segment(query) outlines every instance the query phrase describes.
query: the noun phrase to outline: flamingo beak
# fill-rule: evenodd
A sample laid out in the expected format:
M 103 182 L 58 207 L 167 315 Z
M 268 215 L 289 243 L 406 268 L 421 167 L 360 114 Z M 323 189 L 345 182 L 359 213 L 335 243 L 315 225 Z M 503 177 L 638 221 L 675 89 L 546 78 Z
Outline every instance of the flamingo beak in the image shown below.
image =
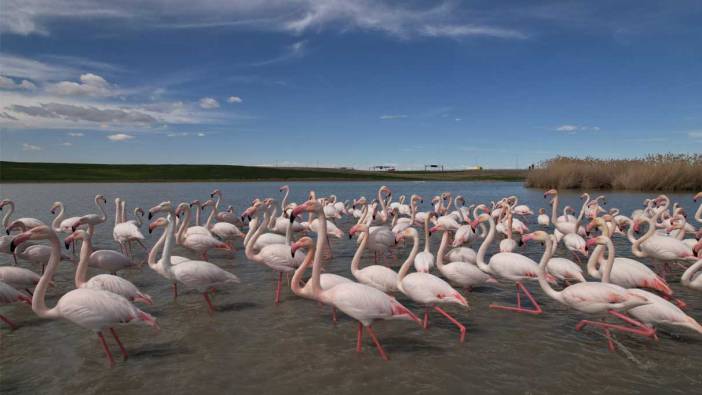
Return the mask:
M 10 247 L 10 252 L 14 254 L 14 252 L 17 246 L 30 239 L 32 235 L 28 232 L 24 232 L 16 236 L 11 240 Z

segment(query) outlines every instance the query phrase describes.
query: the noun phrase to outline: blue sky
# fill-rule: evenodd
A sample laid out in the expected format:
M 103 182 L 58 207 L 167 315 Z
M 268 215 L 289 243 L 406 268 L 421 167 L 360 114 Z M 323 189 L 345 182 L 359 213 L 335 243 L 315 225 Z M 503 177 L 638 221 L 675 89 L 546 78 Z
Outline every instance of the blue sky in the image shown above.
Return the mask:
M 639 1 L 600 2 L 378 1 L 193 1 L 3 0 L 0 12 L 0 153 L 3 160 L 120 163 L 196 163 L 346 166 L 363 168 L 375 163 L 415 169 L 426 163 L 443 163 L 452 169 L 479 164 L 495 168 L 523 166 L 557 155 L 628 157 L 660 152 L 702 153 L 702 3 L 694 1 L 655 2 Z

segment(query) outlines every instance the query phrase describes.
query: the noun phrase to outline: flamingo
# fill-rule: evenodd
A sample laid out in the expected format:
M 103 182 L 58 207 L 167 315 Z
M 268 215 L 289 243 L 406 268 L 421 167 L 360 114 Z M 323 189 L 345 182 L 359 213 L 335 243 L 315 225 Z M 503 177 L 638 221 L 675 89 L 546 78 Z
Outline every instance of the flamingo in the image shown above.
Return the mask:
M 145 239 L 139 228 L 141 227 L 144 210 L 138 207 L 134 209 L 134 214 L 135 220 L 125 221 L 118 223 L 116 221 L 113 230 L 113 239 L 119 244 L 122 249 L 123 253 L 131 255 L 131 242 L 136 241 L 146 252 L 148 248 L 142 243 Z M 124 201 L 122 201 L 117 198 L 116 203 L 117 208 L 116 217 L 124 217 Z
M 13 200 L 8 199 L 4 199 L 0 201 L 0 212 L 5 206 L 9 206 L 9 208 L 5 214 L 3 218 L 2 222 L 7 234 L 10 235 L 10 230 L 16 226 L 24 231 L 39 226 L 44 225 L 43 222 L 35 218 L 25 218 L 27 217 L 20 218 L 12 222 L 15 226 L 11 226 L 10 222 L 10 218 L 15 210 L 15 204 Z
M 60 233 L 67 233 L 69 234 L 73 232 L 72 227 L 73 224 L 81 218 L 77 216 L 65 218 L 65 211 L 64 204 L 59 201 L 56 202 L 54 202 L 50 210 L 51 214 L 56 214 L 56 216 L 53 221 L 51 225 L 55 232 Z M 55 213 L 58 209 L 58 214 Z
M 180 204 L 174 215 L 178 215 L 181 211 L 185 211 L 185 217 L 180 225 L 176 238 L 180 244 L 199 255 L 204 260 L 208 259 L 207 251 L 210 249 L 220 249 L 229 251 L 233 253 L 231 246 L 212 237 L 207 229 L 200 226 L 188 227 L 191 215 L 191 209 L 186 205 Z M 205 229 L 206 234 L 200 231 L 200 229 Z M 196 230 L 188 232 L 188 231 L 196 227 Z
M 150 296 L 139 291 L 137 287 L 129 281 L 120 277 L 108 274 L 100 274 L 87 279 L 88 262 L 93 251 L 92 238 L 85 230 L 76 230 L 63 241 L 67 248 L 78 239 L 82 241 L 79 260 L 76 270 L 75 279 L 76 288 L 82 288 L 104 290 L 121 296 L 132 302 L 136 301 L 151 305 L 153 302 Z
M 93 289 L 83 288 L 70 291 L 61 297 L 54 308 L 48 309 L 45 303 L 45 294 L 59 263 L 60 255 L 59 239 L 53 230 L 45 226 L 39 226 L 20 234 L 13 239 L 11 249 L 20 243 L 27 240 L 48 240 L 52 248 L 52 256 L 37 286 L 32 299 L 32 309 L 40 318 L 55 319 L 63 318 L 77 325 L 97 333 L 110 365 L 114 365 L 114 360 L 102 333 L 105 329 L 109 329 L 123 354 L 125 361 L 128 356 L 126 351 L 113 327 L 117 325 L 133 323 L 138 324 L 144 324 L 159 329 L 155 318 L 139 309 L 123 297 L 106 291 Z
M 163 277 L 172 282 L 173 287 L 173 298 L 176 299 L 178 295 L 177 286 L 177 282 L 173 279 L 169 272 L 167 272 L 162 263 L 163 262 L 157 260 L 158 250 L 151 249 L 148 256 L 147 263 L 149 267 Z M 149 233 L 152 233 L 154 229 L 161 227 L 166 227 L 167 223 L 165 218 L 161 217 L 149 224 Z M 166 211 L 171 208 L 169 202 L 164 202 L 153 208 L 148 212 L 161 212 L 161 210 Z M 182 262 L 190 260 L 189 258 L 179 256 L 171 255 L 171 265 L 176 265 Z M 162 240 L 160 244 L 157 242 L 158 249 L 162 248 L 165 239 Z
M 107 216 L 106 207 L 107 201 L 103 195 L 97 194 L 94 199 L 95 203 L 99 210 L 101 214 L 89 214 L 82 216 L 76 221 L 74 223 L 72 227 L 72 231 L 76 230 L 76 229 L 82 225 L 90 225 L 88 229 L 92 236 L 94 229 L 94 227 L 105 222 L 107 220 Z
M 551 238 L 544 231 L 537 231 L 524 236 L 524 241 L 535 240 L 545 243 L 545 249 L 538 268 L 538 280 L 541 287 L 546 294 L 553 299 L 573 309 L 589 314 L 608 313 L 631 325 L 626 326 L 597 321 L 581 320 L 576 326 L 577 331 L 588 325 L 602 328 L 608 340 L 609 350 L 614 351 L 614 344 L 611 339 L 610 330 L 614 330 L 655 338 L 655 330 L 631 318 L 623 313 L 636 307 L 646 305 L 650 303 L 646 298 L 637 293 L 619 286 L 609 283 L 609 277 L 614 258 L 614 247 L 611 239 L 603 235 L 589 240 L 587 244 L 607 245 L 609 252 L 602 282 L 583 282 L 572 285 L 561 291 L 554 290 L 546 279 L 546 267 L 549 261 L 552 249 Z
M 31 305 L 31 298 L 30 298 L 18 291 L 16 289 L 2 281 L 0 281 L 0 306 L 20 302 L 26 303 Z M 0 319 L 4 322 L 9 326 L 11 330 L 17 329 L 17 325 L 12 321 L 5 316 L 0 313 Z
M 462 287 L 470 290 L 472 287 L 482 285 L 486 283 L 496 283 L 497 281 L 491 276 L 483 272 L 474 264 L 459 260 L 444 264 L 444 256 L 449 256 L 446 252 L 449 239 L 449 230 L 443 225 L 437 225 L 431 229 L 431 232 L 443 231 L 440 247 L 437 253 L 436 265 L 440 273 L 453 285 Z
M 364 326 L 371 337 L 376 346 L 381 358 L 388 361 L 388 357 L 378 340 L 372 328 L 372 323 L 377 320 L 398 319 L 419 321 L 415 315 L 394 298 L 372 287 L 362 284 L 353 282 L 343 283 L 326 290 L 322 289 L 320 284 L 321 266 L 321 256 L 327 235 L 326 221 L 321 221 L 313 264 L 313 272 L 312 277 L 304 287 L 312 298 L 326 304 L 333 306 L 359 322 L 357 336 L 357 352 L 363 351 L 361 342 Z M 314 213 L 321 218 L 324 214 L 323 207 L 317 200 L 310 200 L 294 208 L 291 214 L 291 220 L 304 211 Z
M 16 289 L 20 289 L 25 290 L 28 294 L 32 294 L 29 288 L 35 288 L 40 279 L 40 276 L 30 270 L 18 267 L 8 266 L 0 266 L 0 281 Z
M 166 218 L 167 223 L 166 228 L 157 244 L 152 250 L 160 249 L 163 245 L 163 252 L 161 258 L 158 263 L 166 274 L 172 279 L 182 284 L 187 288 L 191 289 L 195 289 L 202 294 L 207 304 L 209 315 L 213 314 L 214 308 L 208 294 L 210 290 L 217 289 L 223 286 L 239 283 L 240 281 L 237 276 L 207 261 L 190 260 L 182 261 L 174 265 L 171 260 L 171 254 L 175 241 L 174 231 L 175 225 L 172 213 L 169 212 Z M 162 207 L 166 209 L 169 207 Z
M 702 276 L 699 270 L 702 269 L 702 259 L 698 259 L 698 261 L 686 269 L 681 278 L 681 284 L 687 287 L 698 291 L 702 291 Z M 699 252 L 702 248 L 702 241 L 696 245 L 694 250 L 695 250 L 699 256 Z
M 429 223 L 432 217 L 436 217 L 436 213 L 432 212 L 424 218 L 424 250 L 418 254 L 414 259 L 414 267 L 417 272 L 428 273 L 434 266 L 434 256 L 430 250 L 430 243 L 431 233 L 429 229 Z
M 410 254 L 399 270 L 397 282 L 397 286 L 400 291 L 412 300 L 425 306 L 424 318 L 422 324 L 424 329 L 428 329 L 429 306 L 441 314 L 458 327 L 460 333 L 459 338 L 459 342 L 464 342 L 466 331 L 465 326 L 436 304 L 457 304 L 468 309 L 468 302 L 462 295 L 445 281 L 431 274 L 424 272 L 416 272 L 408 274 L 412 261 L 416 258 L 419 248 L 418 243 L 419 239 L 417 230 L 413 228 L 408 228 L 398 235 L 398 239 L 406 237 L 412 238 L 413 242 L 413 246 Z
M 472 227 L 475 228 L 478 223 L 489 221 L 489 230 L 487 235 L 480 247 L 477 256 L 477 264 L 480 269 L 486 273 L 490 274 L 498 280 L 504 280 L 515 282 L 517 290 L 517 307 L 491 304 L 489 308 L 535 315 L 542 314 L 543 310 L 536 300 L 522 283 L 525 280 L 537 280 L 538 265 L 534 261 L 527 257 L 516 253 L 498 253 L 492 256 L 488 264 L 485 263 L 485 255 L 488 247 L 494 238 L 495 232 L 495 223 L 491 215 L 486 214 L 482 214 L 472 221 Z M 533 308 L 528 308 L 522 307 L 521 302 L 520 291 L 524 293 L 533 305 Z M 549 275 L 549 281 L 555 281 L 553 277 Z
M 694 215 L 695 220 L 700 223 L 702 224 L 702 201 L 700 204 Z M 699 192 L 694 196 L 693 201 L 696 202 L 702 199 L 702 192 Z
M 45 266 L 50 258 L 51 254 L 51 247 L 43 244 L 24 244 L 16 247 L 14 255 L 19 258 L 28 261 L 33 264 L 41 266 L 41 272 L 43 273 Z M 72 257 L 61 253 L 60 259 L 66 261 L 71 261 Z
M 547 214 L 546 216 L 546 211 L 543 207 L 539 209 L 539 214 L 537 218 L 537 222 L 540 226 L 547 227 L 550 225 L 550 220 L 548 216 Z
M 397 273 L 387 267 L 379 265 L 370 265 L 360 270 L 360 261 L 369 239 L 369 228 L 364 224 L 357 224 L 350 229 L 349 236 L 353 237 L 354 234 L 359 233 L 364 236 L 353 257 L 351 264 L 351 271 L 353 276 L 361 283 L 370 286 L 386 293 L 393 293 L 398 291 L 397 284 Z

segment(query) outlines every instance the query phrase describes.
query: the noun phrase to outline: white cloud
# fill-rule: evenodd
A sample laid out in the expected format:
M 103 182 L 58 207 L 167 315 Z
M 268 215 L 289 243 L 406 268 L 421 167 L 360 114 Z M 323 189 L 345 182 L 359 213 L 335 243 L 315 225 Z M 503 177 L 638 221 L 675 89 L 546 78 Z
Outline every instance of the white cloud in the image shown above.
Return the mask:
M 577 125 L 569 124 L 565 124 L 559 126 L 555 128 L 556 131 L 565 132 L 569 134 L 574 134 L 580 131 L 590 131 L 594 132 L 602 130 L 597 126 Z
M 692 139 L 702 139 L 702 131 L 692 131 L 688 132 L 688 137 Z
M 107 136 L 108 139 L 114 142 L 121 142 L 129 140 L 134 138 L 134 136 L 122 133 L 117 133 L 119 134 L 115 134 Z
M 22 143 L 22 150 L 25 151 L 41 151 L 42 149 L 40 146 L 34 145 L 27 143 Z
M 196 136 L 200 137 L 204 137 L 205 135 L 205 133 L 200 132 L 196 134 L 198 135 Z
M 278 56 L 271 59 L 255 62 L 250 65 L 254 66 L 263 66 L 282 62 L 287 61 L 293 59 L 300 58 L 304 56 L 306 49 L 306 41 L 302 40 L 294 43 L 286 47 L 282 54 Z
M 83 137 L 84 135 L 84 133 L 80 132 L 70 132 L 69 131 L 68 136 L 73 137 Z
M 64 142 L 59 145 L 64 146 L 69 147 L 74 145 L 70 142 Z
M 167 136 L 170 137 L 185 137 L 189 135 L 189 133 L 185 132 L 175 132 L 171 133 L 168 133 Z
M 70 96 L 74 95 L 83 96 L 104 97 L 115 96 L 117 93 L 109 83 L 102 77 L 98 75 L 90 73 L 80 75 L 80 82 L 64 81 L 48 86 L 46 90 L 50 93 L 65 96 Z
M 473 36 L 485 36 L 506 39 L 524 39 L 528 38 L 526 34 L 516 30 L 493 27 L 486 26 L 464 25 L 427 25 L 422 28 L 422 34 L 432 37 L 442 37 L 457 38 Z
M 36 89 L 36 85 L 28 80 L 23 80 L 19 83 L 16 83 L 13 79 L 0 75 L 0 89 L 9 89 L 13 90 L 17 89 L 26 90 L 32 90 Z
M 243 101 L 244 100 L 237 96 L 231 96 L 226 100 L 230 103 L 242 103 Z
M 216 99 L 209 97 L 203 97 L 205 98 L 201 98 L 199 102 L 199 106 L 204 109 L 211 109 L 218 108 L 220 107 L 219 103 Z
M 381 114 L 380 119 L 384 120 L 401 119 L 406 118 L 409 116 L 402 114 L 397 114 L 395 115 L 382 115 Z

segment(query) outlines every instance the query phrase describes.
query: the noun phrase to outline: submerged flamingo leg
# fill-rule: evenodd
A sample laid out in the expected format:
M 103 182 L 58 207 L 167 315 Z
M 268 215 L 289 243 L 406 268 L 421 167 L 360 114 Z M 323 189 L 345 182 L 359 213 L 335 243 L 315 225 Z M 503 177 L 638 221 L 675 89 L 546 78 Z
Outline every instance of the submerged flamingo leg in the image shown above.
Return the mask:
M 125 362 L 128 358 L 128 355 L 126 350 L 120 340 L 116 332 L 113 328 L 110 328 L 111 333 L 118 345 L 122 354 L 123 354 L 123 359 Z
M 214 310 L 214 308 L 209 297 L 209 295 L 207 291 L 203 292 L 203 294 L 208 306 L 208 312 L 211 316 L 213 314 Z
M 422 325 L 423 329 L 427 330 L 428 328 L 428 321 L 429 315 L 428 308 L 429 307 L 425 306 L 425 310 Z
M 275 304 L 279 304 L 280 302 L 280 297 L 282 282 L 282 272 L 279 272 L 279 274 L 276 288 L 275 295 Z
M 360 353 L 361 351 L 362 353 L 362 343 L 363 329 L 363 325 L 360 321 L 358 324 L 357 335 L 357 343 L 356 352 Z
M 491 304 L 489 307 L 492 309 L 504 310 L 508 311 L 538 315 L 543 313 L 543 311 L 538 303 L 525 286 L 520 282 L 516 282 L 517 292 L 517 307 L 509 306 L 504 306 L 495 304 Z M 527 308 L 521 307 L 521 299 L 520 292 L 524 292 L 525 296 L 529 299 L 533 306 L 533 308 Z
M 174 301 L 177 298 L 178 294 L 177 287 L 177 283 L 175 282 L 173 282 L 173 295 Z
M 10 328 L 13 331 L 17 329 L 17 325 L 12 321 L 6 317 L 2 315 L 0 315 L 0 320 L 1 320 L 7 324 Z
M 443 315 L 450 321 L 459 328 L 460 332 L 460 336 L 459 339 L 461 343 L 463 343 L 465 338 L 466 333 L 466 329 L 464 325 L 459 322 L 452 316 L 438 306 L 434 306 L 434 309 Z
M 97 332 L 97 334 L 99 338 L 107 358 L 109 362 L 110 367 L 114 366 L 115 363 L 112 355 L 102 333 L 103 332 Z
M 373 330 L 371 325 L 368 325 L 367 328 L 368 332 L 376 346 L 378 351 L 380 355 L 383 360 L 388 361 L 389 359 L 384 350 L 380 344 Z
M 608 341 L 608 348 L 610 352 L 614 352 L 616 349 L 616 347 L 612 339 L 611 333 L 609 329 L 605 327 L 604 331 Z
M 337 323 L 337 319 L 336 310 L 334 306 L 332 306 L 332 320 L 335 325 Z

